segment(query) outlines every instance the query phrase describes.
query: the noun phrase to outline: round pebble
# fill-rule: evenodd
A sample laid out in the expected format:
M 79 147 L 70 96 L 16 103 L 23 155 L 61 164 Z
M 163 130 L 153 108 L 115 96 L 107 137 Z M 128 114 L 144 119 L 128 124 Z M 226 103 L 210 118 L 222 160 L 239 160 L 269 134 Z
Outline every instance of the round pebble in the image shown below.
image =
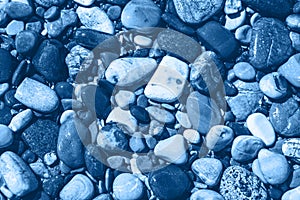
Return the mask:
M 205 139 L 206 145 L 210 150 L 216 151 L 220 151 L 223 149 L 233 141 L 234 135 L 233 131 L 230 127 L 222 125 L 216 125 L 211 128 L 207 134 Z
M 240 79 L 245 81 L 249 81 L 254 79 L 256 74 L 255 70 L 249 63 L 245 62 L 240 62 L 236 64 L 235 64 L 233 68 L 235 75 Z
M 33 31 L 27 30 L 19 32 L 16 36 L 15 43 L 17 52 L 22 54 L 26 54 L 30 53 L 34 50 L 37 44 L 38 40 L 38 35 Z
M 235 33 L 235 37 L 236 39 L 244 44 L 249 44 L 251 41 L 252 30 L 251 26 L 247 25 L 244 25 L 236 29 Z
M 279 99 L 285 97 L 288 93 L 288 84 L 285 78 L 282 76 L 277 72 L 272 72 L 262 77 L 259 83 L 259 86 L 262 92 L 267 96 L 273 99 Z
M 108 7 L 110 8 L 107 10 L 107 14 L 110 19 L 112 20 L 116 20 L 120 17 L 121 13 L 121 11 L 122 11 L 120 6 L 115 5 L 115 6 Z
M 4 148 L 10 146 L 13 142 L 13 134 L 10 128 L 9 129 L 6 125 L 0 124 L 0 148 Z
M 144 186 L 142 182 L 135 176 L 129 173 L 125 173 L 118 175 L 115 179 L 113 183 L 113 194 L 117 199 L 122 200 L 137 200 L 142 198 L 144 193 Z

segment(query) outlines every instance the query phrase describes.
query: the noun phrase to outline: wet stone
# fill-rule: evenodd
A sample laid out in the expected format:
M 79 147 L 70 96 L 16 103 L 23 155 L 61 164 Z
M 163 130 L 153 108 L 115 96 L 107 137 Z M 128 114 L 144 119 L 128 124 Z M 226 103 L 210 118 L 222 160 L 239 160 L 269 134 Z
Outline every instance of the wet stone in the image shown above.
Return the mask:
M 147 110 L 140 106 L 131 106 L 130 108 L 130 112 L 132 116 L 134 116 L 137 120 L 137 121 L 141 123 L 146 124 L 150 123 L 150 118 L 149 114 Z
M 35 50 L 38 40 L 38 35 L 34 32 L 29 30 L 25 30 L 18 33 L 16 37 L 15 42 L 17 52 L 22 54 L 26 54 L 30 53 Z
M 54 88 L 56 92 L 61 99 L 70 99 L 72 98 L 72 94 L 74 89 L 72 85 L 70 83 L 66 82 L 58 82 L 55 86 L 55 88 Z
M 4 9 L 6 13 L 7 13 L 10 18 L 19 20 L 23 20 L 23 19 L 28 17 L 32 15 L 33 14 L 33 10 L 31 6 L 28 4 L 23 3 L 19 2 L 9 2 L 5 7 Z
M 88 172 L 95 178 L 99 179 L 104 177 L 105 167 L 103 163 L 101 162 L 100 158 L 102 158 L 103 154 L 103 152 L 97 146 L 93 145 L 88 145 L 86 148 L 84 156 L 85 160 L 85 164 Z
M 15 68 L 14 59 L 8 51 L 1 48 L 0 51 L 0 83 L 5 82 L 6 82 L 11 79 L 11 77 Z

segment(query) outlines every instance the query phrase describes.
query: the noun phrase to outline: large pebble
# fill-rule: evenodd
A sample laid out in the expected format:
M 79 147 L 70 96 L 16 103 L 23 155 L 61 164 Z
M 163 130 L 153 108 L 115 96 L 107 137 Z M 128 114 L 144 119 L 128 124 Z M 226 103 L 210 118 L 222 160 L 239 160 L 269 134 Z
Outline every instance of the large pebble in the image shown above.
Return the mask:
M 153 100 L 160 102 L 172 102 L 178 99 L 181 95 L 183 91 L 188 74 L 188 65 L 185 63 L 174 57 L 169 56 L 165 56 L 160 63 L 154 74 L 149 82 L 146 87 L 144 92 L 147 97 Z
M 187 161 L 188 157 L 186 150 L 187 150 L 187 145 L 185 140 L 183 136 L 178 134 L 175 135 L 167 139 L 159 141 L 157 145 L 156 145 L 154 149 L 154 153 L 156 156 L 165 160 L 168 162 L 175 164 L 183 164 Z
M 192 184 L 189 178 L 185 172 L 180 168 L 174 165 L 170 165 L 168 166 L 163 168 L 152 172 L 149 174 L 149 183 L 150 187 L 155 195 L 159 198 L 162 199 L 185 199 L 186 196 L 190 190 L 191 184 Z
M 253 26 L 252 37 L 250 47 L 250 62 L 252 66 L 258 69 L 262 69 L 273 68 L 280 65 L 288 59 L 293 52 L 292 45 L 291 41 L 289 37 L 289 32 L 282 22 L 277 19 L 271 18 L 261 18 L 256 22 L 255 22 Z
M 217 159 L 213 158 L 201 158 L 194 161 L 191 167 L 192 170 L 200 179 L 204 183 L 209 186 L 212 187 L 218 184 L 221 176 L 223 167 L 221 161 Z
M 144 193 L 144 187 L 143 183 L 139 180 L 139 178 L 129 173 L 124 173 L 119 175 L 115 178 L 115 179 L 113 183 L 113 193 L 115 197 L 119 200 L 137 200 L 142 198 Z
M 256 73 L 254 69 L 249 63 L 245 62 L 238 62 L 240 63 L 235 64 L 233 68 L 235 75 L 240 79 L 244 81 L 249 81 L 254 79 L 256 74 Z
M 57 152 L 59 159 L 65 163 L 65 164 L 71 168 L 78 168 L 83 166 L 84 162 L 84 149 L 80 136 L 82 136 L 86 130 L 82 130 L 78 129 L 80 126 L 80 121 L 75 121 L 75 119 L 70 119 L 62 124 L 59 130 L 59 133 L 57 143 Z
M 57 96 L 55 92 L 49 87 L 37 81 L 30 78 L 25 78 L 21 84 L 18 87 L 16 91 L 15 98 L 20 102 L 26 106 L 40 112 L 47 113 L 54 111 L 58 107 L 59 101 Z
M 154 59 L 150 58 L 119 58 L 121 59 L 114 60 L 109 66 L 106 70 L 105 75 L 107 80 L 113 84 L 115 84 L 122 87 L 123 86 L 131 86 L 147 78 L 156 69 L 157 65 L 156 61 Z
M 299 53 L 290 57 L 288 61 L 279 67 L 278 72 L 284 76 L 292 85 L 296 87 L 300 87 L 300 53 Z
M 139 28 L 154 27 L 158 24 L 160 20 L 161 12 L 160 8 L 153 2 L 150 0 L 133 0 L 128 3 L 127 3 L 122 12 L 121 17 L 121 21 L 124 26 L 128 28 Z
M 94 192 L 94 187 L 92 183 L 88 177 L 79 173 L 72 178 L 70 182 L 67 183 L 61 191 L 59 195 L 59 197 L 63 200 L 80 200 L 84 199 L 89 200 L 87 199 L 92 199 Z
M 220 185 L 220 192 L 221 194 L 224 198 L 226 200 L 238 199 L 251 200 L 255 199 L 266 200 L 268 199 L 267 191 L 266 190 L 263 186 L 259 178 L 249 171 L 242 167 L 238 166 L 230 166 L 223 173 Z
M 222 122 L 222 118 L 219 107 L 216 104 L 214 100 L 207 97 L 195 91 L 190 94 L 187 99 L 186 106 L 187 113 L 194 129 L 198 130 L 200 133 L 205 134 L 209 131 L 212 126 L 220 124 Z
M 299 199 L 300 195 L 300 185 L 299 187 L 292 189 L 289 190 L 285 192 L 281 198 L 281 200 L 299 200 L 300 198 Z
M 275 153 L 266 149 L 261 149 L 258 154 L 258 162 L 260 167 L 259 171 L 260 170 L 265 179 L 268 183 L 273 185 L 280 184 L 287 180 L 289 176 L 290 172 L 290 167 L 285 157 L 286 156 L 280 155 L 282 154 Z
M 6 125 L 0 124 L 0 148 L 4 148 L 10 146 L 13 142 L 13 134 L 11 130 Z
M 228 105 L 238 121 L 246 120 L 249 114 L 259 106 L 259 102 L 262 97 L 263 97 L 263 93 L 261 91 L 257 82 L 244 82 L 240 80 L 238 80 L 234 82 L 235 87 L 238 89 L 238 95 L 237 95 L 233 97 L 226 97 Z
M 282 151 L 285 156 L 293 158 L 300 159 L 300 138 L 291 138 L 286 140 L 285 140 L 283 144 L 282 145 Z
M 0 51 L 0 82 L 6 82 L 11 79 L 11 77 L 13 74 L 15 68 L 14 59 L 9 52 L 9 51 L 6 50 L 1 48 Z
M 38 182 L 35 176 L 26 163 L 16 154 L 12 152 L 8 151 L 5 151 L 0 157 L 0 172 L 9 190 L 14 194 L 18 196 L 23 196 L 37 189 L 38 185 Z
M 236 56 L 239 49 L 239 44 L 232 33 L 221 25 L 220 23 L 214 21 L 210 21 L 205 24 L 198 29 L 197 30 L 197 35 L 199 39 L 203 44 L 205 46 L 213 50 L 224 59 L 228 59 L 233 57 Z
M 195 192 L 190 196 L 190 200 L 224 200 L 224 198 L 218 193 L 213 190 L 207 189 L 203 189 L 199 190 Z
M 299 125 L 300 121 L 300 113 L 299 104 L 292 98 L 291 98 L 286 101 L 282 103 L 273 103 L 270 109 L 269 114 L 270 121 L 274 128 L 277 133 L 283 136 L 288 137 L 296 137 L 300 136 L 300 129 Z
M 202 22 L 208 19 L 220 11 L 223 7 L 223 0 L 211 0 L 207 1 L 199 0 L 194 1 L 186 0 L 180 1 L 182 0 L 173 0 L 176 10 L 177 13 L 181 20 L 187 23 L 197 24 Z
M 248 116 L 248 117 L 246 121 L 247 125 L 248 128 L 253 135 L 257 137 L 262 139 L 262 140 L 266 145 L 267 146 L 271 146 L 274 144 L 275 140 L 275 132 L 272 125 L 266 117 L 266 116 L 260 113 L 255 113 Z
M 259 86 L 262 92 L 267 96 L 273 99 L 279 99 L 285 97 L 288 93 L 288 84 L 285 78 L 277 72 L 272 72 L 263 76 L 259 82 Z
M 81 7 L 79 6 L 76 11 L 80 20 L 84 27 L 106 33 L 110 34 L 114 34 L 114 28 L 113 24 L 107 15 L 103 10 L 98 7 L 93 7 L 89 8 Z
M 175 119 L 173 114 L 166 110 L 161 108 L 159 108 L 155 106 L 150 106 L 146 108 L 146 111 L 148 111 L 149 115 L 158 121 L 163 123 L 170 124 L 175 122 Z
M 93 177 L 99 179 L 104 178 L 105 169 L 105 165 L 100 161 L 103 161 L 99 159 L 103 154 L 103 152 L 100 147 L 91 144 L 87 146 L 86 147 L 85 153 L 84 155 L 85 163 L 87 170 L 90 174 Z
M 106 123 L 113 122 L 126 126 L 126 128 L 130 133 L 134 133 L 136 131 L 137 127 L 137 121 L 131 114 L 129 110 L 123 110 L 119 107 L 115 107 L 108 116 L 106 120 Z
M 206 145 L 209 149 L 218 152 L 216 151 L 220 151 L 228 146 L 232 141 L 234 137 L 234 133 L 233 131 L 230 127 L 222 125 L 216 125 L 211 128 L 207 134 L 205 139 Z
M 231 149 L 231 154 L 233 159 L 239 162 L 245 162 L 251 160 L 252 160 L 256 157 L 257 157 L 259 151 L 265 146 L 263 142 L 260 138 L 253 136 L 242 135 L 237 137 L 236 137 L 233 142 Z

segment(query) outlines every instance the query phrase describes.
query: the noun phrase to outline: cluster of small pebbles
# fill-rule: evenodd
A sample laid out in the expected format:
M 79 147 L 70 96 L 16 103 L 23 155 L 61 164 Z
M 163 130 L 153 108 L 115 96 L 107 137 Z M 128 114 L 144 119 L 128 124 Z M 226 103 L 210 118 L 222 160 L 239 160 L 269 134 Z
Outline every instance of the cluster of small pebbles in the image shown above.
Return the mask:
M 0 199 L 29 200 L 185 200 L 300 200 L 300 0 L 0 0 Z

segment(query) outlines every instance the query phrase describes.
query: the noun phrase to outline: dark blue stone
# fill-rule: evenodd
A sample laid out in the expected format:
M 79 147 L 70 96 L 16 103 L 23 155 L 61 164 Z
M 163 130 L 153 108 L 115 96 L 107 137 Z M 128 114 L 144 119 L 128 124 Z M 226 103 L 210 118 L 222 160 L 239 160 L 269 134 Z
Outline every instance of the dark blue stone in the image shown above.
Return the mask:
M 104 177 L 106 167 L 105 166 L 101 161 L 101 159 L 105 157 L 105 155 L 103 151 L 98 147 L 94 145 L 88 145 L 85 152 L 85 162 L 87 170 L 91 175 L 92 176 L 97 179 L 103 179 Z
M 145 124 L 146 124 L 150 123 L 150 119 L 151 120 L 148 112 L 142 107 L 133 105 L 133 106 L 130 107 L 130 111 L 131 115 L 135 117 L 138 121 L 139 122 Z
M 74 89 L 72 85 L 70 83 L 66 82 L 60 82 L 55 85 L 55 90 L 58 95 L 61 99 L 71 99 L 72 97 L 73 89 Z
M 12 115 L 9 107 L 7 106 L 3 106 L 2 108 L 0 103 L 0 124 L 3 124 L 8 125 L 10 122 L 12 118 Z
M 42 184 L 43 189 L 49 196 L 53 197 L 53 198 L 58 196 L 60 190 L 63 188 L 64 184 L 64 180 L 63 176 L 59 175 L 57 176 L 52 177 L 49 179 L 45 179 Z
M 8 82 L 11 78 L 15 68 L 15 60 L 12 56 L 7 50 L 0 48 L 0 83 L 4 82 Z

